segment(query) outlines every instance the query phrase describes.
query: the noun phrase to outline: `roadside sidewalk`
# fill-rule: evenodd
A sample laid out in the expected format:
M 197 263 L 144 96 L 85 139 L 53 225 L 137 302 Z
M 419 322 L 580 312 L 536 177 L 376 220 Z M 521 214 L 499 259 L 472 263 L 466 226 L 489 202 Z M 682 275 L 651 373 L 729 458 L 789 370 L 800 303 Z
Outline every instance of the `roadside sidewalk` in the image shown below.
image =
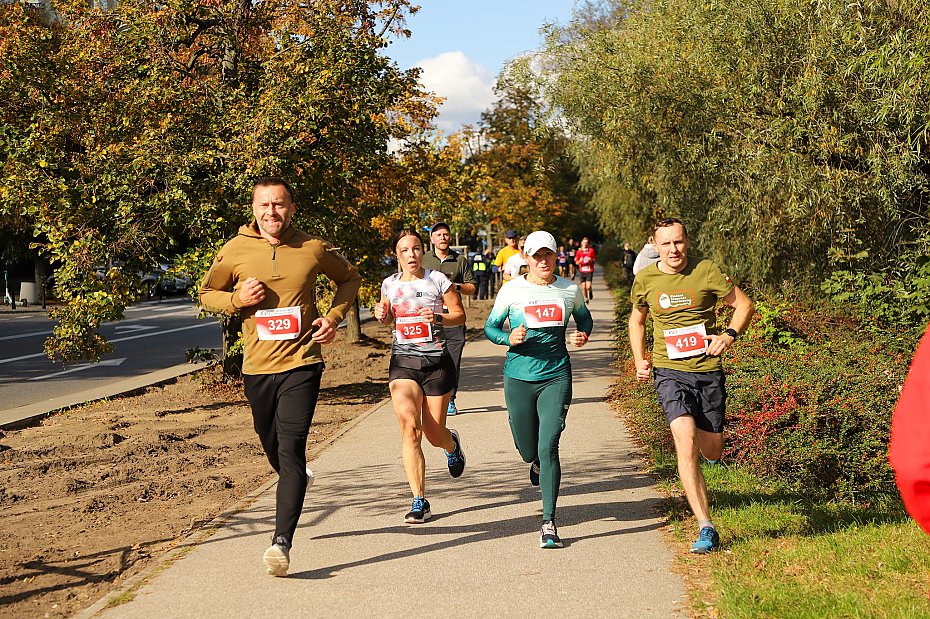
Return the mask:
M 613 378 L 611 339 L 613 300 L 599 277 L 591 307 L 596 329 L 587 347 L 574 353 L 574 398 L 561 443 L 563 477 L 556 518 L 565 549 L 540 550 L 541 501 L 539 491 L 528 483 L 528 469 L 513 447 L 502 390 L 503 349 L 482 338 L 466 345 L 458 403 L 463 413 L 449 419 L 449 426 L 460 431 L 468 465 L 462 478 L 450 479 L 441 450 L 427 446 L 427 492 L 434 518 L 424 525 L 411 526 L 401 523 L 411 501 L 402 466 L 399 433 L 390 402 L 383 403 L 312 460 L 317 482 L 309 492 L 291 556 L 290 576 L 284 580 L 265 575 L 261 555 L 270 542 L 274 517 L 274 483 L 267 485 L 249 507 L 224 517 L 213 535 L 184 543 L 186 549 L 125 588 L 81 613 L 77 617 L 192 617 L 385 616 L 453 615 L 463 617 L 687 617 L 685 591 L 680 578 L 669 571 L 673 553 L 662 542 L 657 507 L 661 499 L 639 461 L 623 425 L 603 400 Z M 133 600 L 109 609 L 104 606 L 115 598 Z

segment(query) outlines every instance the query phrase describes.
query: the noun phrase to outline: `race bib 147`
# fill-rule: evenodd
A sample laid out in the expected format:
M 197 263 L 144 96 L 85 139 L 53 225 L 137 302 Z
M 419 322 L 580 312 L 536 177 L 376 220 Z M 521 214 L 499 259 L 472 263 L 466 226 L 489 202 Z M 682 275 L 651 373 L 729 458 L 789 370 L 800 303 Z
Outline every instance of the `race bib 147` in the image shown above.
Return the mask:
M 290 340 L 298 338 L 301 332 L 301 311 L 299 306 L 259 310 L 255 314 L 256 327 L 259 340 Z
M 524 304 L 524 317 L 527 328 L 535 328 L 560 327 L 564 325 L 565 309 L 564 299 L 559 298 L 549 299 L 530 301 Z
M 694 325 L 694 326 L 672 329 L 663 330 L 664 341 L 666 345 L 667 355 L 669 359 L 679 359 L 686 358 L 702 354 L 707 351 L 707 343 L 705 339 L 706 333 L 704 324 Z

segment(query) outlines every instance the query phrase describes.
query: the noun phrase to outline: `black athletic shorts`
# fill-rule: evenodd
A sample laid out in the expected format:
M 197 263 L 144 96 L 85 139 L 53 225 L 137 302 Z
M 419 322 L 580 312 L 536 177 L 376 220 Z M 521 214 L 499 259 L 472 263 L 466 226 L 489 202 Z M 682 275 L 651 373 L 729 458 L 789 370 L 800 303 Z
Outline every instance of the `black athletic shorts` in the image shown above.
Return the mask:
M 451 356 L 443 354 L 438 360 L 420 357 L 392 355 L 389 367 L 389 382 L 398 379 L 405 379 L 412 380 L 420 385 L 425 395 L 430 396 L 439 396 L 450 392 L 454 389 L 456 380 L 456 371 Z
M 707 372 L 689 372 L 657 367 L 654 370 L 654 383 L 657 391 L 659 402 L 669 423 L 680 416 L 689 415 L 693 417 L 697 428 L 708 432 L 719 433 L 723 431 L 725 419 L 725 407 L 726 395 L 724 374 L 722 370 Z
M 587 281 L 588 282 L 592 282 L 593 284 L 593 276 L 594 276 L 593 272 L 588 273 L 584 273 L 579 271 L 578 274 L 580 277 L 580 282 L 583 283 Z

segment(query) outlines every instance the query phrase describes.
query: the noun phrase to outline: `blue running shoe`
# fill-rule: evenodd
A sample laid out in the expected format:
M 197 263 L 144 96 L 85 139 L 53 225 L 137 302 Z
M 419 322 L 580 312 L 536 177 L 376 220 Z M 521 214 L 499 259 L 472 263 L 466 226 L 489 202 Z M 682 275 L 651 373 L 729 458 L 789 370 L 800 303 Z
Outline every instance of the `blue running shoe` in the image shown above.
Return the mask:
M 405 523 L 410 524 L 420 524 L 425 522 L 431 518 L 431 514 L 429 502 L 424 498 L 419 496 L 414 498 L 412 505 L 411 511 L 405 515 Z
M 697 541 L 693 544 L 690 550 L 691 553 L 704 554 L 718 550 L 720 546 L 720 539 L 716 530 L 712 527 L 703 527 L 700 531 Z
M 462 450 L 458 431 L 453 429 L 451 432 L 455 445 L 453 453 L 445 452 L 447 459 L 447 463 L 450 474 L 453 478 L 457 478 L 461 476 L 465 468 L 466 461 L 465 456 Z
M 447 416 L 452 416 L 457 415 L 457 408 L 455 404 L 455 398 L 451 398 L 447 410 Z
M 533 486 L 539 486 L 540 465 L 538 460 L 532 463 L 530 468 L 529 477 L 530 481 Z
M 562 548 L 563 544 L 557 533 L 554 521 L 548 520 L 543 522 L 540 538 L 540 547 L 545 549 L 554 548 Z

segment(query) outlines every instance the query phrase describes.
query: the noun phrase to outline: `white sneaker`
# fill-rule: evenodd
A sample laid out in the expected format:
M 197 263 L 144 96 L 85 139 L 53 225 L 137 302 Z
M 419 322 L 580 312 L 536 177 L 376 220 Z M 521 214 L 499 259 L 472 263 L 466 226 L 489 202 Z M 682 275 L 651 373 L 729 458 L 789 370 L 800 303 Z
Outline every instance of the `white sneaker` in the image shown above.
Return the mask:
M 289 549 L 283 545 L 275 543 L 265 551 L 263 558 L 267 573 L 276 577 L 286 577 L 289 566 Z
M 307 489 L 308 489 L 313 486 L 315 479 L 315 477 L 313 471 L 308 467 L 306 467 L 307 481 Z

